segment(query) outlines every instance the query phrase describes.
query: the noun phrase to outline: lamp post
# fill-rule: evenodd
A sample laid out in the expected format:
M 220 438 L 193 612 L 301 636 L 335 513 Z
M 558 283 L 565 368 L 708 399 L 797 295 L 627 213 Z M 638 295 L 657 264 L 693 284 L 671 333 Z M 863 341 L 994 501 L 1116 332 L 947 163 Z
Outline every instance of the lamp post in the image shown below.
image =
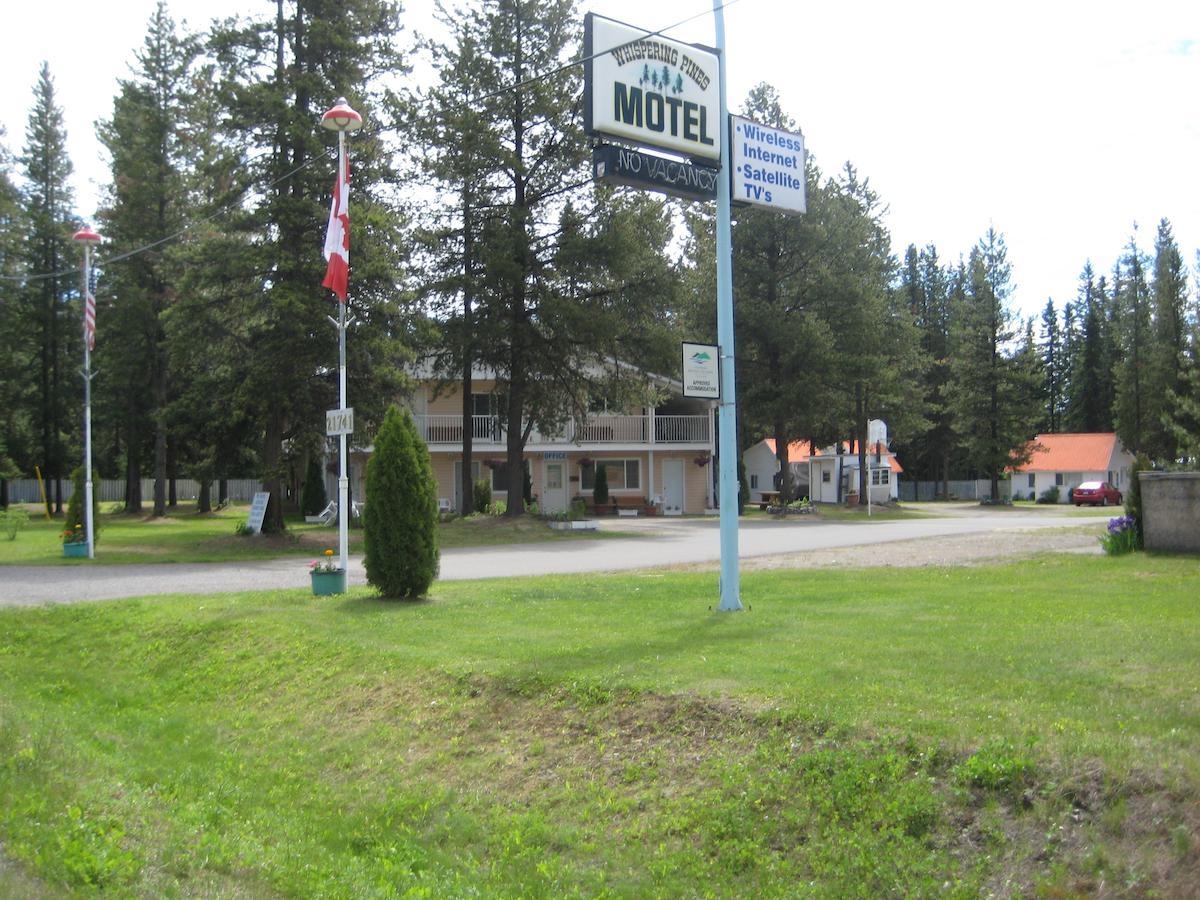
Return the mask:
M 344 97 L 338 99 L 334 106 L 322 115 L 321 127 L 338 132 L 338 183 L 342 185 L 346 170 L 345 137 L 347 132 L 358 131 L 362 126 L 362 116 L 350 107 Z M 348 506 L 349 500 L 347 454 L 347 436 L 344 431 L 339 436 L 339 448 L 340 454 L 338 492 L 339 549 L 340 564 L 344 578 L 348 580 Z M 335 324 L 338 330 L 339 352 L 339 410 L 347 410 L 346 339 L 346 301 L 343 297 L 339 305 L 339 313 Z M 345 204 L 349 201 L 343 195 L 341 203 Z
M 95 325 L 95 300 L 90 288 L 91 248 L 102 241 L 101 235 L 85 226 L 73 235 L 73 240 L 82 245 L 84 251 L 81 276 L 81 295 L 83 311 L 84 360 L 82 374 L 84 382 L 84 460 L 85 492 L 83 509 L 87 546 L 88 559 L 94 559 L 93 483 L 92 478 L 91 443 L 91 383 L 92 375 L 90 357 L 94 343 Z

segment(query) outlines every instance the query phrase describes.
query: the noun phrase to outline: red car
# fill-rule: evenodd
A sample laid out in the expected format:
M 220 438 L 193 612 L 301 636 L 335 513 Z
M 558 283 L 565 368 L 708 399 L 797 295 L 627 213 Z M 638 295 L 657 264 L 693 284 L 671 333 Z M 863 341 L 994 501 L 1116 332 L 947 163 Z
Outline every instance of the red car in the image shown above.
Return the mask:
M 1106 482 L 1090 481 L 1082 483 L 1073 489 L 1071 499 L 1078 506 L 1085 504 L 1106 506 L 1110 504 L 1121 504 L 1123 499 L 1120 491 Z

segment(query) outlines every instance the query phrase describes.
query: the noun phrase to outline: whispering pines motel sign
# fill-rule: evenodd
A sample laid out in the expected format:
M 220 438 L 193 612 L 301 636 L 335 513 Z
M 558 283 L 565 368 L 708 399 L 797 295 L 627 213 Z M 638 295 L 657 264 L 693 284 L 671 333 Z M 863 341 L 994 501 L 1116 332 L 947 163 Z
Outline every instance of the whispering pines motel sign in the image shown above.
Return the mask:
M 715 50 L 649 35 L 645 31 L 590 13 L 585 18 L 585 128 L 588 133 L 685 156 L 692 162 L 674 162 L 630 149 L 600 145 L 593 153 L 594 172 L 598 178 L 696 200 L 714 200 L 724 131 L 720 121 L 719 62 Z

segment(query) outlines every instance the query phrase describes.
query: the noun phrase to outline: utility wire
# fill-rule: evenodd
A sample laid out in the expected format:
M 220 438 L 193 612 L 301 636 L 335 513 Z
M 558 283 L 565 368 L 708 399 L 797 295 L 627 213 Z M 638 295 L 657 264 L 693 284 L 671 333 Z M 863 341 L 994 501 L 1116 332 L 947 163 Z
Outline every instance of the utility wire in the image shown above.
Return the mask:
M 190 222 L 175 232 L 138 247 L 104 260 L 105 264 L 120 262 L 180 238 L 189 231 L 218 219 L 230 213 L 235 202 L 240 200 L 253 186 L 248 184 L 235 198 L 219 209 L 201 219 Z M 589 62 L 618 49 L 614 47 L 572 60 L 546 72 L 540 73 L 522 81 L 473 98 L 470 102 L 459 104 L 460 109 L 467 108 L 510 92 L 515 92 Z M 699 12 L 652 32 L 646 32 L 641 39 L 663 36 L 668 32 L 708 14 L 734 5 L 741 0 L 727 0 L 713 9 Z M 0 282 L 18 282 L 25 283 L 69 276 L 76 272 L 75 266 L 58 272 L 29 275 L 0 275 Z M 317 162 L 336 153 L 336 149 L 329 149 L 317 155 L 263 186 L 263 190 L 267 190 L 295 176 Z M 394 127 L 369 130 L 365 136 L 372 137 L 399 129 L 399 125 Z

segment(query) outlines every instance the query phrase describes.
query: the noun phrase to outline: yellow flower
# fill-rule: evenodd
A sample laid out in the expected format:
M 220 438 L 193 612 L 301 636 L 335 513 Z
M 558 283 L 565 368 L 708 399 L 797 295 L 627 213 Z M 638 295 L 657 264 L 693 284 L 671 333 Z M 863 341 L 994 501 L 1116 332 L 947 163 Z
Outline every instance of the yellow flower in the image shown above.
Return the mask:
M 327 549 L 323 552 L 325 556 L 332 556 L 335 552 L 331 549 Z

